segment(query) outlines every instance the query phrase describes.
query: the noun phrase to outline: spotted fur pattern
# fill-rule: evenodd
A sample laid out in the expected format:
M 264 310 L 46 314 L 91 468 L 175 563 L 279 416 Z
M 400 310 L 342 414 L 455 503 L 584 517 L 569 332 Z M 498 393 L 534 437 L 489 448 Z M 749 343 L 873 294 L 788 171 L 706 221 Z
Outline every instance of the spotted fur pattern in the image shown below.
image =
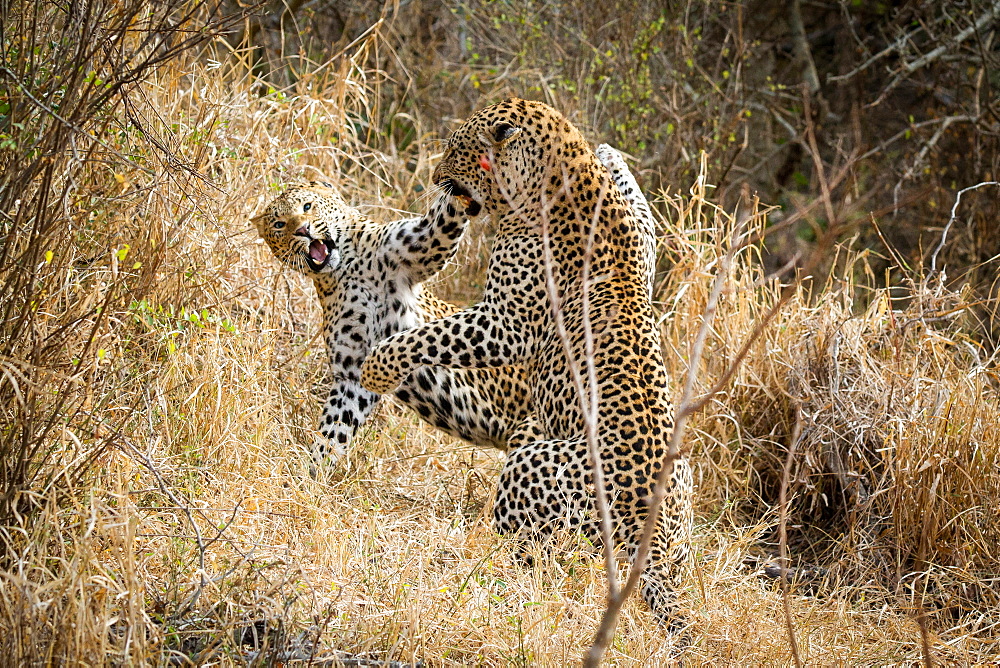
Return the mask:
M 322 305 L 324 333 L 333 379 L 312 452 L 317 463 L 328 463 L 345 455 L 355 434 L 377 404 L 380 397 L 359 384 L 361 364 L 374 344 L 394 333 L 455 312 L 459 309 L 425 291 L 420 283 L 438 272 L 453 256 L 469 221 L 460 204 L 443 195 L 436 199 L 426 215 L 380 225 L 363 216 L 326 183 L 314 183 L 291 187 L 253 220 L 259 233 L 280 261 L 312 278 Z M 505 449 L 510 435 L 528 415 L 528 393 L 521 369 L 456 370 L 427 367 L 410 374 L 396 391 L 396 397 L 433 425 L 469 442 Z
M 498 231 L 491 255 L 483 302 L 447 317 L 394 335 L 375 346 L 362 368 L 362 386 L 377 393 L 391 392 L 415 368 L 426 365 L 460 368 L 489 368 L 523 364 L 538 425 L 534 434 L 515 435 L 500 477 L 494 511 L 496 526 L 502 531 L 544 538 L 556 524 L 569 524 L 599 543 L 590 460 L 585 439 L 585 418 L 572 378 L 571 368 L 587 369 L 586 321 L 591 322 L 598 397 L 597 426 L 601 464 L 609 492 L 616 548 L 630 561 L 634 556 L 648 511 L 647 501 L 667 450 L 674 415 L 649 293 L 650 261 L 648 231 L 576 128 L 554 109 L 541 103 L 512 99 L 476 112 L 453 134 L 433 179 L 461 200 L 480 204 L 492 217 Z M 672 463 L 668 494 L 656 523 L 648 566 L 641 576 L 641 593 L 655 614 L 674 630 L 684 623 L 678 609 L 677 591 L 689 551 L 692 485 L 689 465 L 683 458 Z M 571 347 L 568 356 L 556 331 L 555 305 L 547 287 L 546 265 L 550 268 Z M 589 270 L 588 307 L 584 307 L 583 270 Z
M 652 300 L 655 278 L 655 268 L 657 252 L 657 236 L 655 220 L 650 207 L 639 186 L 620 153 L 608 144 L 599 144 L 594 153 L 609 172 L 613 181 L 618 187 L 625 199 L 630 205 L 639 225 L 643 246 L 638 262 L 639 273 L 645 273 L 648 280 L 648 296 Z
M 323 310 L 324 332 L 333 378 L 311 454 L 318 464 L 337 460 L 348 452 L 355 433 L 375 407 L 380 397 L 359 387 L 360 365 L 374 343 L 401 330 L 455 313 L 460 308 L 435 297 L 420 284 L 442 268 L 452 256 L 469 220 L 457 210 L 452 215 L 445 199 L 438 199 L 425 216 L 379 225 L 365 218 L 357 209 L 350 207 L 328 183 L 313 183 L 291 187 L 253 219 L 259 234 L 280 261 L 313 279 Z M 527 419 L 529 394 L 522 366 L 501 369 L 455 370 L 431 366 L 409 376 L 394 395 L 431 424 L 474 444 L 505 449 L 513 434 L 532 435 L 534 422 Z M 649 229 L 651 254 L 655 254 L 655 228 L 650 208 L 620 153 L 606 144 L 598 146 L 597 153 Z

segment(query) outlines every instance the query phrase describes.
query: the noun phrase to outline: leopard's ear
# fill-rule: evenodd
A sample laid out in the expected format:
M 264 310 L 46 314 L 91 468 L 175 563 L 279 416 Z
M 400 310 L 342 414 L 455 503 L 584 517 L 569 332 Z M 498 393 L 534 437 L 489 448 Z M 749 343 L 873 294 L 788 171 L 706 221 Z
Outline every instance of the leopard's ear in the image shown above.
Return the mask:
M 265 222 L 266 218 L 266 214 L 262 214 L 264 213 L 258 215 L 251 218 L 250 221 L 251 224 L 259 228 Z

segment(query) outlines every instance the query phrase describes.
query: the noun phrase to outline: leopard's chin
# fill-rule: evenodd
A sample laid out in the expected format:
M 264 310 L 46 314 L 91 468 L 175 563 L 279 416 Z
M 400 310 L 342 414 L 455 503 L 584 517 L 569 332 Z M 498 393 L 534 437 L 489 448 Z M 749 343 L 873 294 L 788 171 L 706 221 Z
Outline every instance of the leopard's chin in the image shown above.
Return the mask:
M 466 215 L 470 217 L 478 216 L 482 208 L 481 204 L 476 201 L 469 196 L 459 195 L 454 196 L 461 202 L 465 209 Z
M 467 215 L 473 217 L 478 216 L 482 209 L 482 204 L 475 199 L 471 193 L 454 179 L 448 178 L 439 183 L 447 193 L 456 198 L 463 206 Z

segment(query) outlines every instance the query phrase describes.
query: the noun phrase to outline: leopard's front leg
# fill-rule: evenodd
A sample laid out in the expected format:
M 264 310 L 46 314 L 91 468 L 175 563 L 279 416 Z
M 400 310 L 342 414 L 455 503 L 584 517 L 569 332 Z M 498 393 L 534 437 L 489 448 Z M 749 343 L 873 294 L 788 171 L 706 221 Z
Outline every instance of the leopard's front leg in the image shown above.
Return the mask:
M 315 464 L 323 466 L 335 463 L 345 456 L 357 430 L 379 402 L 380 396 L 364 389 L 358 381 L 357 369 L 348 377 L 335 377 L 327 398 L 319 424 L 319 431 L 313 442 L 311 456 Z
M 526 357 L 526 343 L 515 323 L 510 322 L 485 302 L 445 318 L 395 334 L 376 345 L 366 359 L 362 368 L 361 383 L 365 389 L 381 394 L 393 392 L 413 370 L 420 366 L 438 366 L 463 369 L 499 367 L 522 363 Z
M 388 224 L 384 229 L 382 247 L 387 263 L 395 266 L 415 284 L 428 279 L 441 270 L 455 256 L 459 243 L 469 224 L 468 202 L 461 198 L 440 194 L 425 214 L 419 218 L 410 218 Z

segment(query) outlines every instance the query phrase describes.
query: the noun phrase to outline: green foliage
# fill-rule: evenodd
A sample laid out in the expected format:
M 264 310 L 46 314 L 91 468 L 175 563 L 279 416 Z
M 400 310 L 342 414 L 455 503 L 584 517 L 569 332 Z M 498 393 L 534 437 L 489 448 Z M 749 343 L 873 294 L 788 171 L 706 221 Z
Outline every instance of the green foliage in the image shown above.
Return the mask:
M 155 304 L 146 299 L 129 303 L 128 310 L 137 324 L 141 325 L 145 333 L 154 335 L 161 351 L 168 355 L 173 354 L 178 350 L 178 346 L 189 334 L 206 329 L 233 334 L 238 333 L 237 327 L 227 315 L 221 315 L 204 308 L 197 310 L 190 310 L 185 307 L 176 308 L 173 304 Z

